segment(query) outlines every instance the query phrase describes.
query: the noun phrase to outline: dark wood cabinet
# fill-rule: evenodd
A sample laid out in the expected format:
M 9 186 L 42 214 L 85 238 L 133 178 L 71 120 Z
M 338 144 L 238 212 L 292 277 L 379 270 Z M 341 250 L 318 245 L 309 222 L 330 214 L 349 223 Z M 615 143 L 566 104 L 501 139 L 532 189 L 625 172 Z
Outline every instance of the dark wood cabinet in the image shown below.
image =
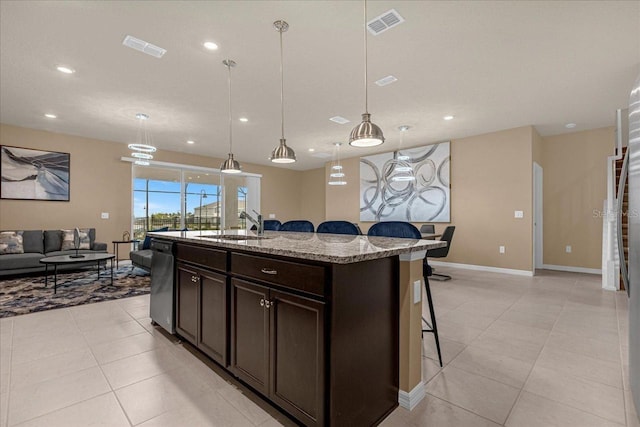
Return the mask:
M 178 264 L 177 271 L 177 291 L 176 330 L 181 336 L 192 344 L 197 345 L 197 331 L 199 304 L 199 274 L 195 270 L 182 265 Z
M 324 303 L 236 278 L 231 279 L 231 359 L 230 368 L 234 374 L 306 425 L 324 425 L 325 384 L 324 333 Z
M 325 401 L 325 303 L 279 291 L 270 290 L 270 385 L 269 396 L 272 401 L 308 425 L 324 425 Z
M 190 244 L 177 244 L 177 333 L 301 424 L 308 426 L 367 426 L 379 424 L 398 404 L 399 293 L 396 286 L 399 269 L 398 256 L 345 264 L 334 264 L 232 250 L 211 249 Z
M 227 279 L 225 275 L 198 268 L 182 263 L 178 263 L 177 286 L 177 319 L 176 330 L 178 334 L 223 366 L 227 366 L 228 342 L 227 338 L 228 322 L 228 304 Z

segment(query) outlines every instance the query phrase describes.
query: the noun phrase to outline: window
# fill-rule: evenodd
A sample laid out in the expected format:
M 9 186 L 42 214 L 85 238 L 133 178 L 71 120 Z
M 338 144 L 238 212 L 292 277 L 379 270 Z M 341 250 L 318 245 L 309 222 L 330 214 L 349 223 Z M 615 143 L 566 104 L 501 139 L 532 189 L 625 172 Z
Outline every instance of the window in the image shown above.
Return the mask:
M 171 230 L 202 230 L 247 229 L 254 225 L 239 217 L 242 211 L 252 212 L 260 209 L 260 176 L 249 175 L 233 176 L 225 176 L 214 170 L 195 169 L 184 166 L 163 167 L 155 166 L 133 166 L 133 213 L 132 226 L 134 239 L 143 239 L 147 231 L 167 227 Z

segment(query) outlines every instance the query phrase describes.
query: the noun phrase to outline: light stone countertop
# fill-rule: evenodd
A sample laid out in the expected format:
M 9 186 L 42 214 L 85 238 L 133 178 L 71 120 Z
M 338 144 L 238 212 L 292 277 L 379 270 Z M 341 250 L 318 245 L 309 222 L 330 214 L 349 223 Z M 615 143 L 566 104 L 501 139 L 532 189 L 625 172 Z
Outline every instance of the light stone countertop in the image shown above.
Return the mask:
M 263 254 L 274 255 L 340 264 L 352 263 L 438 248 L 447 246 L 446 242 L 431 240 L 422 240 L 400 238 L 375 237 L 314 233 L 282 232 L 274 232 L 266 231 L 264 237 L 257 240 L 230 240 L 218 238 L 219 231 L 191 231 L 149 232 L 150 236 L 179 242 L 200 244 L 206 246 L 231 250 L 236 249 Z M 255 236 L 254 232 L 246 232 L 242 230 L 224 231 L 224 235 L 245 236 Z

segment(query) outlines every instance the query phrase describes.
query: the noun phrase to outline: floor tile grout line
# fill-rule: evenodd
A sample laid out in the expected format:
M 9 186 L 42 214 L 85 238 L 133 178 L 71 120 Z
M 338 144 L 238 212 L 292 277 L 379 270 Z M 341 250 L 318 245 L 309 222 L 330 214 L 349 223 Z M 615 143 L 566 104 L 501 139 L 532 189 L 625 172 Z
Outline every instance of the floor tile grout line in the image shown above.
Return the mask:
M 540 356 L 548 342 L 552 332 L 560 318 L 561 314 L 565 310 L 566 298 L 563 298 L 563 303 L 562 308 L 552 327 L 547 336 L 544 343 L 541 347 L 533 364 L 512 406 L 509 411 L 505 420 L 504 425 L 506 425 L 514 409 L 520 400 L 523 392 L 530 378 L 533 371 L 538 363 Z M 575 281 L 572 286 L 572 289 L 576 284 L 578 279 L 574 279 Z
M 425 394 L 433 398 L 438 399 L 449 404 L 474 415 L 489 421 L 492 423 L 502 426 L 504 425 L 504 423 L 500 423 L 487 417 L 477 413 L 467 408 L 465 408 L 456 403 L 450 401 L 446 399 L 432 394 L 428 392 Z M 440 375 L 441 373 L 437 374 Z

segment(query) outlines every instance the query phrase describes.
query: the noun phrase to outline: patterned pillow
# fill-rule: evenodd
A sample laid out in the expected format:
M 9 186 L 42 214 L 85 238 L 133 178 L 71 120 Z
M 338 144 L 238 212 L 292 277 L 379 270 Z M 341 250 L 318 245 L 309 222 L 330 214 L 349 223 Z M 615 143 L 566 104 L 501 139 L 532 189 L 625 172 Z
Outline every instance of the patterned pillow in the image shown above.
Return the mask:
M 75 237 L 75 230 L 65 230 L 61 230 L 62 234 L 62 241 L 61 250 L 71 250 L 75 249 L 75 245 L 74 241 Z M 89 229 L 79 229 L 79 241 L 80 241 L 78 249 L 90 249 L 90 244 Z
M 4 232 L 0 232 L 0 254 L 20 254 L 24 253 L 23 242 L 23 231 L 6 231 Z

